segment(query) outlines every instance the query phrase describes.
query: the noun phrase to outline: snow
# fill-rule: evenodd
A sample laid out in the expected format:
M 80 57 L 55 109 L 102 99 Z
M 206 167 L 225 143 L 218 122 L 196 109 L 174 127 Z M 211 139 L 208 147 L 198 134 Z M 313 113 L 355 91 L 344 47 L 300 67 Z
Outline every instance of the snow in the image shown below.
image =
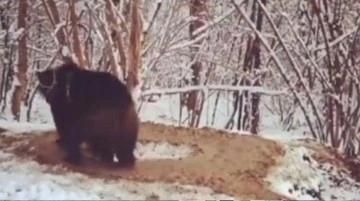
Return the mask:
M 308 129 L 304 126 L 298 125 L 296 130 L 288 131 L 282 130 L 278 119 L 264 110 L 262 110 L 262 116 L 263 120 L 259 135 L 265 138 L 277 141 L 283 144 L 287 154 L 279 161 L 279 165 L 273 168 L 265 180 L 270 182 L 270 187 L 273 191 L 286 196 L 292 199 L 302 200 L 327 199 L 357 199 L 360 195 L 360 184 L 355 181 L 350 177 L 348 172 L 340 171 L 335 166 L 328 164 L 318 164 L 311 156 L 312 151 L 303 146 L 295 145 L 300 140 L 312 138 L 308 133 Z M 177 125 L 179 121 L 179 97 L 176 95 L 161 97 L 156 103 L 143 103 L 141 113 L 143 120 L 165 123 L 169 125 Z M 216 118 L 212 126 L 204 117 L 200 121 L 200 127 L 207 126 L 222 130 L 229 117 L 230 112 L 228 108 L 228 102 L 223 95 L 219 100 Z M 204 108 L 204 115 L 207 119 L 211 118 L 212 110 L 208 111 Z M 215 101 L 211 96 L 207 101 L 210 108 L 213 108 Z M 297 114 L 294 121 L 304 122 L 304 118 L 301 114 Z M 232 130 L 232 133 L 245 135 L 250 133 L 239 131 Z M 336 185 L 336 180 L 345 180 L 340 186 Z M 304 156 L 310 160 L 304 160 Z
M 32 133 L 39 134 L 42 132 L 50 131 L 55 129 L 55 126 L 52 124 L 42 124 L 30 123 L 22 122 L 24 123 L 13 122 L 5 120 L 0 120 L 0 128 L 6 129 L 8 131 L 3 134 L 23 133 Z
M 134 87 L 131 93 L 133 101 L 134 101 L 136 107 L 138 107 L 139 103 L 138 103 L 139 101 L 138 100 L 140 99 L 141 91 L 142 81 L 140 80 L 138 84 Z
M 22 28 L 18 28 L 15 33 L 14 31 L 12 34 L 13 34 L 12 37 L 15 41 L 16 40 L 25 32 L 25 28 L 21 27 Z
M 112 181 L 106 181 L 89 177 L 85 175 L 77 173 L 59 173 L 60 166 L 53 168 L 30 161 L 23 160 L 10 153 L 0 152 L 0 187 L 0 199 L 34 199 L 81 200 L 100 199 L 104 200 L 117 199 L 147 199 L 154 197 L 161 199 L 234 199 L 233 197 L 227 195 L 214 193 L 210 188 L 198 186 L 158 183 L 146 183 L 122 180 Z M 30 123 L 21 122 L 21 123 L 10 121 L 9 119 L 0 120 L 0 127 L 8 130 L 3 134 L 16 136 L 17 133 L 30 133 L 39 134 L 56 129 L 55 127 L 48 107 L 40 97 L 35 97 L 33 109 L 33 114 L 36 114 Z M 136 157 L 140 160 L 161 159 L 180 159 L 189 155 L 194 151 L 191 147 L 184 145 L 173 145 L 165 141 L 156 143 L 152 142 L 138 142 L 135 152 Z
M 137 158 L 141 160 L 158 159 L 181 159 L 186 157 L 190 155 L 194 150 L 190 147 L 186 145 L 180 145 L 176 146 L 164 141 L 165 142 L 161 142 L 155 143 L 156 142 L 141 143 L 137 143 L 135 153 L 134 153 Z
M 360 82 L 356 75 L 359 69 L 358 60 L 350 59 L 354 41 L 358 38 L 360 4 L 340 4 L 341 16 L 336 24 L 340 26 L 342 33 L 338 33 L 329 40 L 326 36 L 332 27 L 325 26 L 320 34 L 311 33 L 312 29 L 319 29 L 320 22 L 334 21 L 336 16 L 334 5 L 329 3 L 329 12 L 307 18 L 313 6 L 305 1 L 281 1 L 281 5 L 273 1 L 264 5 L 259 1 L 259 8 L 266 19 L 261 31 L 256 29 L 255 24 L 250 18 L 253 4 L 241 0 L 225 1 L 215 1 L 205 10 L 199 11 L 200 16 L 191 15 L 188 5 L 182 1 L 168 1 L 156 0 L 142 5 L 141 18 L 146 37 L 140 39 L 143 43 L 141 79 L 145 81 L 134 88 L 132 94 L 138 107 L 141 120 L 171 125 L 189 126 L 189 115 L 186 107 L 181 107 L 179 93 L 197 90 L 204 92 L 206 96 L 198 127 L 209 127 L 225 131 L 225 125 L 235 122 L 227 131 L 231 131 L 234 135 L 250 135 L 249 132 L 236 128 L 239 112 L 233 116 L 233 98 L 230 91 L 246 91 L 261 93 L 259 137 L 276 141 L 283 146 L 286 152 L 271 169 L 266 178 L 272 190 L 293 199 L 354 199 L 360 196 L 360 184 L 352 179 L 348 171 L 328 163 L 319 163 L 312 156 L 315 150 L 308 148 L 309 139 L 314 139 L 309 133 L 309 128 L 325 130 L 328 115 L 323 103 L 329 97 L 338 102 L 356 116 L 355 105 L 359 102 L 355 88 L 353 93 L 332 94 L 332 78 L 326 70 L 335 61 L 333 57 L 327 57 L 327 49 L 335 49 L 330 53 L 334 56 L 339 55 L 340 71 L 348 70 L 347 74 L 356 89 Z M 155 183 L 147 184 L 122 180 L 111 182 L 65 171 L 60 171 L 61 167 L 53 169 L 48 166 L 21 159 L 11 153 L 10 147 L 0 148 L 0 199 L 146 199 L 157 196 L 161 199 L 216 199 L 228 196 L 214 194 L 210 189 L 192 186 L 185 186 Z M 19 134 L 40 135 L 55 128 L 49 108 L 42 98 L 36 95 L 31 107 L 21 105 L 21 123 L 14 122 L 11 113 L 11 99 L 15 87 L 20 85 L 19 78 L 10 79 L 11 74 L 18 71 L 16 52 L 19 38 L 24 34 L 28 35 L 29 73 L 40 66 L 42 70 L 49 67 L 50 63 L 60 61 L 55 49 L 60 48 L 55 34 L 68 22 L 63 20 L 67 6 L 57 2 L 60 20 L 50 28 L 38 27 L 36 21 L 50 20 L 47 14 L 40 12 L 38 17 L 29 18 L 29 24 L 36 26 L 30 29 L 20 28 L 16 19 L 17 5 L 2 1 L 4 29 L 0 33 L 3 43 L 0 52 L 4 68 L 14 66 L 13 71 L 2 70 L 2 98 L 0 104 L 2 111 L 0 115 L 0 132 L 6 129 L 1 135 L 21 136 Z M 105 41 L 98 26 L 92 27 L 93 23 L 104 21 L 106 15 L 104 2 L 84 1 L 76 6 L 76 12 L 83 14 L 79 21 L 79 36 L 88 51 L 89 61 L 94 67 L 106 67 L 106 62 L 101 62 L 104 55 L 103 48 L 110 47 Z M 154 142 L 139 141 L 134 155 L 141 160 L 166 159 L 180 160 L 194 152 L 192 147 L 184 144 L 176 145 L 166 141 Z M 244 61 L 244 50 L 253 36 L 257 36 L 261 44 L 261 72 L 244 72 L 240 61 Z M 190 68 L 194 62 L 202 62 L 202 77 L 209 78 L 204 85 L 202 79 L 200 86 L 183 87 L 184 79 L 190 79 L 192 74 Z M 124 48 L 128 46 L 129 34 L 126 29 L 128 22 L 124 13 L 118 11 L 124 8 L 125 4 L 120 3 L 117 9 L 113 9 L 115 15 L 115 25 L 121 25 Z M 253 83 L 258 76 L 263 85 L 256 87 L 252 86 L 238 87 L 231 84 L 234 76 L 245 78 Z M 341 152 L 351 143 L 355 150 L 360 150 L 360 144 L 354 135 L 346 135 L 339 145 Z M 203 25 L 191 34 L 198 36 L 193 40 L 189 39 L 189 26 L 197 20 L 203 21 Z M 76 62 L 78 58 L 72 53 L 70 41 L 65 41 L 68 46 L 61 47 L 61 55 L 72 57 Z M 159 98 L 153 102 L 143 102 L 141 96 L 149 97 L 154 94 Z M 119 48 L 114 46 L 112 53 L 119 64 Z M 346 91 L 351 84 L 346 80 L 341 87 L 342 91 Z M 111 25 L 105 23 L 105 33 L 110 36 Z M 41 7 L 40 1 L 34 1 L 32 8 Z M 360 124 L 355 121 L 353 130 L 359 129 Z M 326 8 L 322 2 L 318 6 L 323 12 Z M 33 85 L 33 77 L 29 77 L 29 88 Z M 284 17 L 285 21 L 276 22 L 279 17 Z M 243 21 L 234 23 L 240 15 Z M 335 73 L 334 79 L 340 77 L 341 73 Z M 141 86 L 151 90 L 141 91 Z M 195 47 L 197 55 L 190 51 Z M 38 11 L 30 8 L 29 13 Z M 215 98 L 220 90 L 219 100 Z M 12 86 L 7 86 L 4 82 L 9 82 Z M 274 97 L 282 99 L 277 102 Z M 338 129 L 342 131 L 346 125 Z M 272 42 L 278 46 L 272 47 Z M 294 104 L 294 98 L 299 102 Z
M 292 146 L 288 143 L 285 147 L 286 153 L 279 163 L 279 165 L 272 169 L 266 180 L 270 182 L 271 189 L 292 199 L 301 200 L 311 200 L 316 199 L 329 200 L 338 199 L 345 200 L 358 198 L 360 194 L 360 186 L 357 182 L 350 178 L 349 173 L 344 170 L 340 170 L 336 167 L 328 163 L 320 164 L 311 157 L 311 151 L 303 146 Z M 337 181 L 339 181 L 343 180 L 342 185 L 337 185 Z
M 23 200 L 47 200 L 51 199 L 62 200 L 107 200 L 132 199 L 143 200 L 155 195 L 160 199 L 234 199 L 229 196 L 214 193 L 211 189 L 207 188 L 187 185 L 168 184 L 160 183 L 143 183 L 123 180 L 111 181 L 105 181 L 101 179 L 92 178 L 78 173 L 59 173 L 60 166 L 52 169 L 48 167 L 35 162 L 23 161 L 11 154 L 0 151 L 0 199 Z
M 48 166 L 39 164 L 33 161 L 25 161 L 9 153 L 0 150 L 0 199 L 7 199 L 120 199 L 148 199 L 152 198 L 165 199 L 235 199 L 227 195 L 217 194 L 207 187 L 158 183 L 146 183 L 122 180 L 110 181 L 94 178 L 81 174 L 65 171 L 60 166 L 52 168 Z M 311 139 L 310 135 L 303 134 L 308 132 L 307 128 L 299 123 L 295 130 L 285 131 L 276 117 L 268 112 L 261 103 L 262 119 L 260 133 L 261 137 L 278 141 L 284 146 L 286 153 L 284 157 L 279 159 L 278 164 L 271 168 L 265 181 L 269 182 L 270 189 L 291 199 L 309 200 L 318 199 L 354 199 L 360 196 L 360 184 L 351 179 L 348 172 L 329 164 L 319 164 L 311 157 L 312 151 L 299 143 L 298 139 Z M 4 134 L 13 135 L 20 133 L 27 133 L 38 134 L 55 129 L 49 108 L 41 97 L 36 96 L 33 103 L 31 122 L 27 123 L 17 123 L 7 119 L 0 120 L 0 127 L 9 130 Z M 163 95 L 155 102 L 140 102 L 141 108 L 139 113 L 142 121 L 149 121 L 172 125 L 179 125 L 179 96 L 169 91 L 170 95 Z M 186 157 L 194 151 L 191 147 L 184 145 L 174 145 L 162 140 L 162 142 L 138 142 L 135 154 L 140 160 L 163 159 L 180 159 Z M 203 116 L 200 120 L 200 127 L 208 126 L 222 131 L 232 112 L 232 104 L 225 94 L 221 94 L 218 103 L 215 116 L 213 115 L 216 99 L 214 95 L 209 94 Z M 294 121 L 305 122 L 300 110 L 298 114 L 294 115 Z M 250 133 L 232 130 L 234 134 L 245 135 Z M 182 121 L 186 120 L 186 113 L 184 109 Z M 336 184 L 339 180 L 343 181 L 340 186 Z M 261 100 L 267 102 L 266 97 Z M 186 125 L 186 121 L 182 125 Z

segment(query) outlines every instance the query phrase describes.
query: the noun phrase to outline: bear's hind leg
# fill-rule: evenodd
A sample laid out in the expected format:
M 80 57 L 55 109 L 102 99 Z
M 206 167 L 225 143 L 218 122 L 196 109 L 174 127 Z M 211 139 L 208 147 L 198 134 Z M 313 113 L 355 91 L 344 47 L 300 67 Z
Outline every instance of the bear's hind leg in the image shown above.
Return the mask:
M 101 160 L 106 163 L 113 163 L 113 158 L 114 154 L 111 148 L 107 147 L 107 148 L 102 149 L 100 153 L 101 157 Z
M 134 146 L 124 143 L 121 143 L 117 145 L 116 150 L 116 156 L 118 160 L 118 165 L 122 167 L 129 168 L 133 167 L 135 165 L 136 159 L 134 153 Z
M 113 151 L 107 142 L 106 139 L 98 137 L 94 138 L 92 138 L 89 142 L 91 148 L 91 152 L 94 154 L 99 155 L 102 162 L 108 163 L 112 163 L 113 161 Z
M 134 166 L 136 161 L 136 159 L 133 153 L 128 153 L 124 154 L 123 151 L 119 151 L 119 149 L 116 155 L 118 160 L 118 162 L 119 166 L 127 168 L 130 168 Z
M 107 144 L 103 142 L 104 143 L 99 143 L 102 141 L 98 141 L 96 146 L 97 148 L 96 152 L 100 155 L 101 159 L 102 162 L 109 163 L 113 163 L 113 149 L 112 151 L 111 146 L 106 146 Z

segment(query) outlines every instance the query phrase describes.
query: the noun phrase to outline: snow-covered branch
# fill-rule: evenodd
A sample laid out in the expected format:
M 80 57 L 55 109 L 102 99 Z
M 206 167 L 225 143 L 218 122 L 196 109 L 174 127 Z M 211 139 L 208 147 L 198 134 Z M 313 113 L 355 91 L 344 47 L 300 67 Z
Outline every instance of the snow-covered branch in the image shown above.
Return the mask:
M 213 85 L 202 85 L 198 86 L 190 86 L 181 88 L 161 89 L 154 89 L 146 90 L 140 94 L 142 95 L 140 96 L 161 95 L 165 95 L 195 91 L 230 91 L 234 92 L 236 91 L 241 92 L 245 91 L 253 93 L 258 93 L 264 95 L 271 96 L 288 95 L 287 91 L 285 90 L 274 90 L 264 89 L 263 87 L 251 86 L 239 86 Z

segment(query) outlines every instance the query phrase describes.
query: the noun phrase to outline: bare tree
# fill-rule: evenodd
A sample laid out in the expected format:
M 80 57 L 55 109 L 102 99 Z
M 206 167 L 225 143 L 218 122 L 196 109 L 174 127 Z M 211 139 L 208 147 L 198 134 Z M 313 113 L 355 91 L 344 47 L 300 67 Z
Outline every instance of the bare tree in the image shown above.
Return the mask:
M 57 43 L 61 46 L 67 46 L 69 43 L 67 39 L 64 27 L 66 26 L 59 24 L 61 23 L 60 18 L 59 12 L 56 6 L 56 4 L 54 0 L 46 0 L 48 1 L 42 0 L 42 3 L 45 8 L 45 10 L 52 25 L 55 30 L 56 39 Z
M 207 0 L 190 0 L 189 6 L 190 8 L 190 14 L 194 19 L 191 21 L 189 30 L 190 34 L 190 40 L 196 41 L 199 36 L 202 32 L 197 31 L 205 24 L 207 17 L 206 7 L 207 5 Z M 191 91 L 188 96 L 187 101 L 187 107 L 190 114 L 190 126 L 198 126 L 201 114 L 201 105 L 202 99 L 204 99 L 198 91 Z M 190 53 L 191 51 L 191 63 L 192 61 L 191 68 L 192 72 L 191 85 L 199 85 L 201 81 L 200 75 L 202 70 L 203 66 L 201 62 L 198 58 L 199 51 L 202 41 L 203 40 L 198 40 L 191 48 Z
M 73 47 L 74 52 L 76 56 L 76 58 L 79 64 L 82 68 L 89 68 L 89 63 L 87 58 L 85 54 L 84 55 L 83 47 L 80 42 L 78 30 L 78 21 L 77 16 L 75 10 L 75 0 L 68 0 L 69 4 L 70 14 L 70 18 L 72 31 Z
M 248 130 L 253 134 L 257 134 L 259 125 L 260 117 L 259 105 L 260 101 L 260 93 L 250 93 L 246 91 L 241 93 L 237 92 L 234 93 L 235 98 L 234 109 L 239 111 L 238 115 L 237 128 L 239 130 L 243 129 Z M 247 47 L 245 51 L 243 66 L 243 74 L 242 78 L 235 77 L 235 84 L 238 84 L 248 86 L 260 86 L 261 82 L 262 74 L 260 69 L 261 65 L 260 53 L 260 47 L 261 43 L 259 37 L 255 35 L 255 38 L 249 37 L 247 44 Z M 263 12 L 256 1 L 253 1 L 250 17 L 251 21 L 256 25 L 256 29 L 261 32 L 263 20 Z M 262 0 L 262 4 L 266 4 L 266 0 Z M 233 0 L 233 4 L 237 7 L 238 6 Z
M 4 49 L 4 53 L 2 58 L 3 64 L 2 62 L 1 75 L 0 98 L 0 103 L 2 104 L 2 108 L 1 110 L 3 113 L 7 105 L 7 92 L 10 90 L 14 76 L 14 71 L 13 67 L 15 50 L 15 46 L 12 42 L 10 35 L 11 35 L 10 31 L 10 27 L 12 19 L 10 15 L 12 4 L 11 6 L 12 1 L 10 0 L 5 3 L 1 5 L 1 14 L 0 18 L 1 24 L 1 29 L 5 32 L 3 40 Z
M 23 30 L 22 35 L 19 40 L 18 53 L 18 60 L 17 71 L 15 74 L 16 78 L 18 82 L 16 84 L 15 82 L 15 87 L 12 98 L 12 106 L 11 110 L 15 120 L 19 121 L 20 119 L 20 115 L 22 102 L 24 99 L 25 90 L 27 85 L 27 68 L 28 70 L 27 48 L 26 33 L 25 35 L 26 29 L 26 20 L 28 7 L 28 3 L 27 0 L 22 0 L 24 1 L 19 1 L 18 18 L 17 17 L 18 29 L 19 29 Z
M 139 85 L 139 71 L 141 64 L 141 43 L 142 27 L 142 23 L 140 17 L 140 10 L 139 12 L 140 4 L 140 0 L 132 0 L 131 3 L 131 19 L 130 38 L 129 51 L 128 56 L 129 54 L 128 65 L 128 75 L 126 80 L 129 88 L 131 90 L 138 85 Z

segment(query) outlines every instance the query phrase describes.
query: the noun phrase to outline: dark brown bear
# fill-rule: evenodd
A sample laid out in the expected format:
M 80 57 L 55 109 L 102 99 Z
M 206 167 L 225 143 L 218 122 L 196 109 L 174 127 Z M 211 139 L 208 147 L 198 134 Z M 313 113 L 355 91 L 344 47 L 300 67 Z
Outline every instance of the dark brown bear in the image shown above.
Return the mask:
M 67 153 L 66 160 L 73 164 L 80 164 L 82 156 L 80 146 L 81 142 L 86 142 L 95 153 L 99 154 L 104 161 L 109 162 L 113 161 L 114 153 L 118 159 L 120 165 L 129 167 L 135 165 L 135 160 L 134 151 L 137 139 L 139 126 L 139 121 L 135 106 L 128 88 L 119 80 L 114 76 L 109 73 L 92 71 L 81 69 L 74 63 L 68 62 L 56 68 L 37 73 L 40 93 L 44 96 L 51 109 L 52 114 L 59 137 L 57 143 L 63 147 Z

